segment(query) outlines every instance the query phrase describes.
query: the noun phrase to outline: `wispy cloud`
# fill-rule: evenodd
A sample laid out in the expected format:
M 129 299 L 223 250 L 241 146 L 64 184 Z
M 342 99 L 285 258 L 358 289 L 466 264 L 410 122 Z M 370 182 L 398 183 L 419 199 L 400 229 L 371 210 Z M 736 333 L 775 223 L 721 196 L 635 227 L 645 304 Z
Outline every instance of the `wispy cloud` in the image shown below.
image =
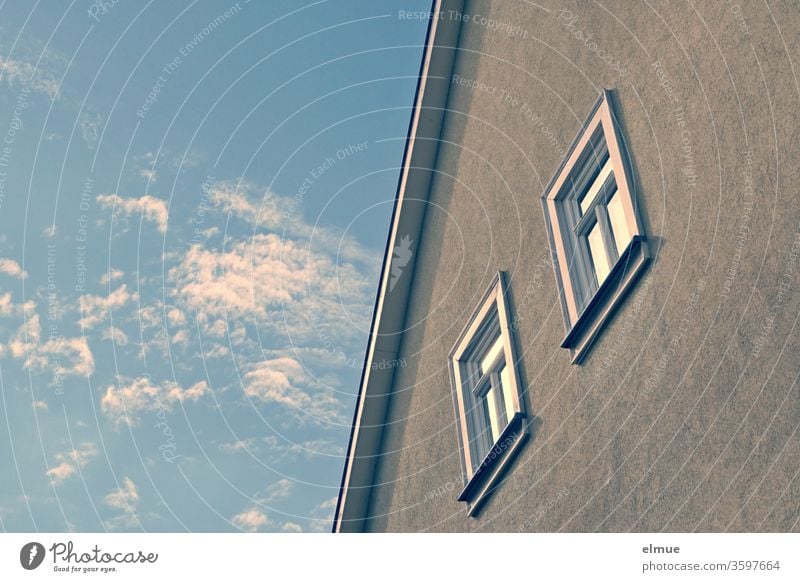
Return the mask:
M 27 317 L 10 341 L 7 346 L 7 350 L 13 358 L 24 360 L 24 366 L 34 371 L 41 372 L 47 370 L 51 371 L 55 377 L 60 376 L 87 376 L 93 374 L 95 369 L 95 363 L 93 354 L 88 344 L 86 337 L 52 337 L 42 342 L 42 332 L 39 314 L 34 314 Z
M 135 507 L 139 500 L 138 492 L 135 484 L 128 476 L 124 477 L 122 487 L 113 490 L 104 497 L 103 501 L 105 505 L 113 509 L 124 511 L 128 511 L 132 506 Z
M 93 354 L 85 337 L 75 337 L 71 338 L 50 339 L 39 346 L 38 353 L 42 357 L 36 362 L 41 365 L 46 357 L 54 366 L 54 372 L 63 376 L 89 376 L 95 372 L 95 363 Z
M 300 363 L 288 356 L 256 363 L 253 369 L 244 374 L 244 392 L 249 397 L 267 403 L 272 403 L 290 408 L 299 419 L 313 418 L 318 421 L 331 422 L 339 422 L 343 420 L 341 403 L 337 400 L 329 389 L 312 379 L 305 371 Z
M 93 443 L 87 442 L 81 445 L 78 449 L 72 449 L 63 453 L 59 453 L 54 457 L 59 464 L 46 471 L 46 475 L 50 478 L 53 484 L 57 486 L 61 484 L 76 474 L 79 468 L 86 466 L 91 459 L 97 455 L 97 449 Z
M 250 322 L 255 320 L 264 327 L 283 332 L 290 330 L 296 342 L 322 343 L 324 335 L 335 329 L 339 346 L 345 346 L 355 338 L 362 339 L 361 330 L 367 325 L 371 306 L 370 295 L 371 284 L 366 271 L 353 263 L 339 262 L 327 252 L 310 250 L 307 244 L 282 239 L 278 234 L 255 234 L 246 240 L 232 242 L 224 251 L 198 245 L 191 246 L 177 266 L 168 271 L 175 299 L 212 325 L 220 320 L 224 329 L 234 321 Z
M 238 317 L 247 318 L 254 315 L 265 319 L 272 308 L 280 308 L 281 304 L 287 302 L 304 293 L 307 287 L 313 284 L 312 264 L 306 268 L 307 259 L 305 250 L 294 245 L 283 243 L 278 235 L 271 234 L 259 234 L 250 241 L 244 240 L 233 244 L 229 251 L 217 251 L 197 245 L 192 246 L 179 266 L 172 270 L 171 275 L 176 284 L 176 293 L 191 309 L 195 309 L 207 315 L 223 318 L 228 314 Z
M 100 113 L 86 112 L 81 116 L 80 127 L 81 137 L 89 149 L 93 149 L 99 137 L 100 129 L 104 121 L 104 117 Z
M 297 442 L 289 442 L 274 435 L 260 437 L 250 437 L 218 444 L 219 450 L 225 454 L 232 455 L 244 453 L 257 454 L 267 454 L 272 461 L 288 460 L 295 462 L 300 456 L 308 460 L 323 457 L 342 457 L 345 452 L 343 446 L 325 438 L 314 439 Z
M 160 232 L 165 233 L 167 229 L 168 217 L 167 205 L 165 201 L 149 195 L 145 195 L 138 198 L 124 198 L 116 194 L 107 194 L 97 196 L 97 201 L 101 208 L 112 208 L 115 219 L 122 217 L 127 218 L 133 216 L 155 223 Z
M 168 402 L 195 402 L 199 400 L 209 392 L 209 388 L 206 381 L 200 381 L 187 388 L 183 389 L 174 384 L 169 387 L 166 393 L 166 398 Z
M 167 313 L 167 318 L 170 325 L 177 326 L 182 326 L 186 325 L 187 321 L 185 314 L 181 310 L 176 308 L 171 308 Z
M 89 329 L 106 319 L 111 311 L 120 309 L 130 302 L 134 302 L 138 300 L 138 293 L 128 291 L 127 286 L 124 284 L 112 292 L 106 295 L 82 295 L 79 299 L 82 317 L 79 322 L 82 329 Z
M 0 261 L 0 273 L 22 280 L 28 277 L 28 273 L 22 269 L 18 262 L 11 259 L 3 258 Z
M 117 327 L 112 327 L 111 326 L 104 328 L 102 334 L 102 339 L 110 341 L 116 345 L 123 347 L 129 343 L 129 339 L 127 335 L 122 330 Z
M 117 529 L 121 527 L 129 528 L 136 526 L 138 522 L 137 511 L 140 498 L 136 485 L 130 477 L 124 476 L 121 487 L 115 489 L 108 493 L 103 499 L 104 505 L 121 513 L 105 523 L 111 529 Z
M 311 521 L 311 530 L 317 532 L 322 532 L 329 531 L 333 520 L 333 516 L 337 501 L 337 497 L 331 497 L 315 507 L 312 513 L 313 517 Z
M 208 384 L 204 381 L 200 381 L 187 388 L 182 388 L 173 381 L 168 381 L 157 383 L 146 377 L 127 380 L 118 386 L 114 385 L 107 387 L 101 399 L 101 410 L 114 424 L 118 428 L 123 425 L 137 426 L 143 413 L 162 410 L 170 411 L 176 403 L 195 402 L 199 400 L 209 392 Z
M 4 81 L 13 87 L 19 87 L 24 88 L 45 94 L 51 99 L 58 97 L 59 91 L 59 86 L 58 82 L 54 76 L 26 61 L 0 57 L 0 81 Z
M 268 505 L 278 500 L 288 498 L 290 495 L 294 487 L 294 483 L 288 479 L 281 479 L 267 487 L 263 494 L 256 496 L 256 501 L 260 504 Z
M 231 517 L 231 523 L 237 527 L 251 533 L 258 531 L 267 525 L 269 521 L 265 513 L 257 508 L 251 508 Z
M 121 270 L 112 268 L 100 278 L 100 285 L 107 285 L 111 282 L 113 282 L 123 277 L 124 277 L 125 273 Z
M 23 304 L 13 302 L 11 291 L 0 295 L 0 317 L 10 317 L 23 316 L 27 313 L 33 313 L 36 307 L 36 301 L 30 300 Z
M 66 462 L 62 462 L 45 473 L 49 476 L 55 486 L 60 485 L 76 473 L 76 469 L 74 465 Z
M 332 227 L 305 222 L 302 212 L 301 201 L 294 198 L 277 194 L 267 188 L 261 187 L 250 181 L 238 179 L 214 182 L 206 189 L 210 202 L 220 211 L 240 219 L 262 230 L 274 232 L 287 239 L 314 241 L 316 247 L 328 249 L 346 261 L 373 263 L 379 258 L 375 251 L 366 248 L 351 237 Z
M 242 391 L 254 404 L 278 407 L 298 419 L 313 420 L 321 424 L 345 422 L 341 400 L 337 394 L 337 369 L 359 358 L 372 309 L 374 277 L 379 261 L 378 253 L 330 227 L 315 226 L 305 222 L 299 202 L 246 181 L 218 181 L 202 187 L 211 206 L 217 210 L 220 222 L 230 215 L 253 226 L 240 236 L 227 235 L 218 249 L 210 239 L 196 240 L 184 252 L 168 258 L 174 261 L 167 271 L 172 303 L 183 313 L 191 313 L 204 340 L 204 354 L 210 358 L 233 357 L 242 371 Z M 172 344 L 190 345 L 189 331 L 175 331 L 171 327 L 186 325 L 184 317 L 168 312 Z M 206 214 L 203 228 L 213 228 L 214 213 Z M 262 343 L 256 343 L 248 331 L 255 328 Z M 158 339 L 165 344 L 166 333 Z
M 226 454 L 234 454 L 250 450 L 253 453 L 253 449 L 256 445 L 257 439 L 250 437 L 252 438 L 242 439 L 227 443 L 220 443 L 218 446 L 221 451 Z
M 296 203 L 290 199 L 279 196 L 267 189 L 259 191 L 252 183 L 238 180 L 216 182 L 207 189 L 210 202 L 222 212 L 269 229 L 281 231 L 285 228 L 287 222 L 286 218 L 292 213 Z

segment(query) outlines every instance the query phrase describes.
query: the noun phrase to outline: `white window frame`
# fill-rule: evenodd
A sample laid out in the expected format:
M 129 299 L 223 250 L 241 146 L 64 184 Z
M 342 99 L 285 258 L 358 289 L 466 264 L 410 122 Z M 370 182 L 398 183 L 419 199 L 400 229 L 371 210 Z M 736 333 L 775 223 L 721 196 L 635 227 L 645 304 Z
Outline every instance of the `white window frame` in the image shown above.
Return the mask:
M 498 272 L 470 318 L 449 356 L 452 388 L 457 422 L 458 443 L 461 454 L 464 488 L 457 499 L 467 502 L 468 515 L 474 516 L 498 483 L 499 478 L 527 436 L 524 406 L 520 389 L 519 364 L 515 354 L 504 273 Z M 502 341 L 502 349 L 491 359 L 492 363 L 485 372 L 481 371 L 480 361 L 486 358 L 498 341 Z M 494 395 L 495 411 L 494 417 L 488 408 L 490 401 L 488 390 L 500 390 L 495 394 L 503 394 L 503 403 Z M 508 371 L 501 383 L 499 370 L 503 367 Z M 500 420 L 506 424 L 498 429 Z
M 574 365 L 582 362 L 601 329 L 649 261 L 650 255 L 640 217 L 630 165 L 613 105 L 612 93 L 606 90 L 601 95 L 542 197 L 542 202 L 566 332 L 560 347 L 569 348 Z M 595 250 L 605 252 L 598 259 L 594 258 L 588 236 L 595 227 L 599 232 L 593 239 Z M 616 211 L 612 217 L 607 208 L 613 197 Z M 617 220 L 617 232 L 612 232 L 612 220 Z

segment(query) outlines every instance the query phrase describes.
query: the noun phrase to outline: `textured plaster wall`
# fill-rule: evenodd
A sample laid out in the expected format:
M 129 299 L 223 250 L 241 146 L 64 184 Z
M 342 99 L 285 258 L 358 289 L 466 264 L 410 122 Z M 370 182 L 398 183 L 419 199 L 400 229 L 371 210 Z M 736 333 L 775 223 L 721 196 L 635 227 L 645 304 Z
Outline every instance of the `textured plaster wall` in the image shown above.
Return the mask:
M 414 244 L 416 267 L 402 354 L 408 366 L 398 369 L 370 509 L 370 531 L 660 531 L 800 531 L 799 345 L 800 281 L 799 125 L 800 13 L 795 2 L 572 2 L 468 1 L 455 74 L 440 156 L 422 236 Z M 558 347 L 564 332 L 539 198 L 603 87 L 614 89 L 654 260 L 580 366 L 570 366 L 568 352 Z M 478 517 L 470 519 L 456 497 L 462 486 L 447 356 L 473 308 L 498 269 L 507 271 L 522 377 L 532 436 Z

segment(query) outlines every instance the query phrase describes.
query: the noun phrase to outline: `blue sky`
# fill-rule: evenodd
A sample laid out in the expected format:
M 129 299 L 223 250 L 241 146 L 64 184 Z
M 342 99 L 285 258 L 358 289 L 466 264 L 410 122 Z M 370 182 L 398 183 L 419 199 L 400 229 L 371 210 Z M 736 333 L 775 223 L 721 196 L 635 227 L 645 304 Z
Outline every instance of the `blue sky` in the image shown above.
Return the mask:
M 1 2 L 0 7 L 0 423 L 0 531 L 327 531 L 337 492 L 382 255 L 427 22 L 398 19 L 398 3 L 389 1 L 175 2 Z M 428 1 L 402 2 L 405 11 L 427 9 Z

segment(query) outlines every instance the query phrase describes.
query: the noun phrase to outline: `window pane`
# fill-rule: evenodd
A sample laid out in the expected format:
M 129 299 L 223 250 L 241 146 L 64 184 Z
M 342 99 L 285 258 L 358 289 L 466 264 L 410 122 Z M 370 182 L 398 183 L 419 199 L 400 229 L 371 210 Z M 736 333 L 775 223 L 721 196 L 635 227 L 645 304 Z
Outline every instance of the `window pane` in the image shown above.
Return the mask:
M 581 214 L 585 214 L 585 213 L 593 201 L 601 190 L 607 179 L 612 172 L 612 168 L 610 156 L 605 162 L 600 172 L 580 202 Z
M 506 413 L 506 421 L 510 422 L 516 412 L 514 404 L 514 400 L 512 392 L 512 385 L 510 375 L 510 369 L 508 366 L 504 366 L 500 372 L 500 376 Z
M 481 463 L 493 444 L 494 438 L 492 435 L 492 428 L 489 422 L 490 415 L 488 399 L 484 396 L 477 404 L 477 413 L 482 417 L 475 425 L 475 433 L 471 439 L 474 444 L 475 449 L 474 462 L 476 467 Z
M 596 223 L 589 232 L 588 239 L 589 245 L 598 285 L 602 283 L 609 274 L 611 266 L 609 263 L 608 258 L 603 240 L 603 236 L 598 223 Z
M 632 238 L 626 219 L 622 202 L 622 197 L 616 190 L 607 206 L 609 218 L 611 224 L 618 255 L 622 253 Z
M 486 374 L 491 368 L 503 351 L 503 341 L 502 336 L 498 336 L 497 340 L 487 352 L 481 362 L 481 373 Z
M 498 395 L 502 398 L 502 394 L 498 394 L 498 388 L 500 387 L 492 387 L 487 394 L 486 400 L 488 409 L 488 415 L 490 420 L 491 432 L 491 440 L 493 444 L 498 439 L 503 428 L 501 425 L 501 421 L 498 415 Z

